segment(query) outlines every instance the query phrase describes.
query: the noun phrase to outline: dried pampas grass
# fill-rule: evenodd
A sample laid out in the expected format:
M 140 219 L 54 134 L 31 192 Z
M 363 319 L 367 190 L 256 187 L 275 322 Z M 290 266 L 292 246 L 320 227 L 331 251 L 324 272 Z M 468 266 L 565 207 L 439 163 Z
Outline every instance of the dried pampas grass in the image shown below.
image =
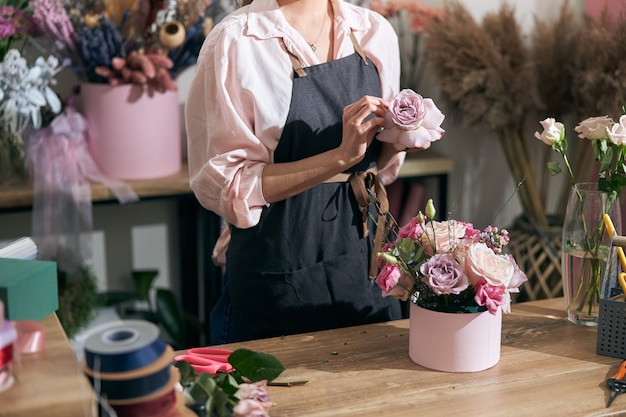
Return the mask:
M 579 44 L 572 72 L 572 87 L 573 99 L 577 114 L 582 118 L 597 115 L 608 115 L 616 120 L 623 113 L 622 107 L 626 102 L 626 11 L 622 11 L 620 18 L 611 19 L 606 11 L 598 21 L 587 17 L 578 39 Z
M 538 106 L 539 101 L 534 88 L 534 73 L 520 28 L 515 19 L 514 9 L 505 3 L 497 13 L 485 16 L 481 26 L 460 3 L 453 1 L 445 5 L 445 18 L 432 20 L 428 28 L 428 36 L 425 40 L 428 64 L 435 70 L 443 99 L 451 109 L 466 124 L 470 126 L 485 125 L 496 132 L 508 130 L 512 127 L 519 128 L 527 111 Z

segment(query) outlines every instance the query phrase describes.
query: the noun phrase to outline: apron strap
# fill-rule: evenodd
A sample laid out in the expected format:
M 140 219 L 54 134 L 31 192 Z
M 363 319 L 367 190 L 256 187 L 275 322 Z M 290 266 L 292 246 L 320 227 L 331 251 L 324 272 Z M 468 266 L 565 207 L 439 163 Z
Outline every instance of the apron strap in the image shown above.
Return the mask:
M 381 250 L 385 236 L 387 235 L 389 227 L 387 220 L 389 209 L 389 203 L 385 187 L 380 180 L 376 173 L 369 171 L 352 173 L 349 178 L 349 182 L 354 193 L 362 213 L 362 237 L 367 237 L 369 233 L 368 223 L 369 217 L 369 208 L 371 201 L 370 194 L 376 198 L 376 204 L 378 215 L 376 226 L 376 233 L 374 238 L 372 258 L 370 264 L 369 275 L 370 279 L 375 279 L 378 271 L 377 253 Z
M 303 77 L 308 76 L 306 72 L 299 61 L 298 57 L 290 51 L 286 50 L 290 58 L 292 65 L 293 69 L 299 77 Z M 365 65 L 368 65 L 367 57 L 364 52 L 354 34 L 354 31 L 350 31 L 350 38 L 353 44 L 354 48 L 356 52 L 361 58 Z

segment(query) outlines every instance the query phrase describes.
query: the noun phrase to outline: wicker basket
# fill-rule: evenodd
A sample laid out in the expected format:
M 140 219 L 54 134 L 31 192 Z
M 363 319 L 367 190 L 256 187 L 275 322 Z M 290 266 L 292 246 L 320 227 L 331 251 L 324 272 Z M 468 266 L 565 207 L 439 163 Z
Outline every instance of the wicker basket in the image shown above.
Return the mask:
M 508 228 L 510 241 L 507 247 L 507 252 L 514 256 L 519 266 L 527 275 L 528 281 L 520 286 L 520 292 L 516 294 L 511 294 L 514 302 L 532 301 L 542 299 L 559 297 L 563 296 L 563 288 L 561 270 L 562 227 L 551 227 L 542 230 L 536 227 L 524 217 L 517 219 L 512 227 Z

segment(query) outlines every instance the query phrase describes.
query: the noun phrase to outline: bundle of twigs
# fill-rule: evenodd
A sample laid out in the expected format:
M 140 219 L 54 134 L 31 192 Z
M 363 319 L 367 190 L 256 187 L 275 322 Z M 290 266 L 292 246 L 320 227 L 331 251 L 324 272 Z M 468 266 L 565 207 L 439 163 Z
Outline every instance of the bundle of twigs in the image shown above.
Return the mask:
M 465 8 L 459 2 L 451 2 L 446 5 L 445 18 L 432 21 L 428 28 L 426 43 L 428 62 L 436 72 L 443 100 L 464 123 L 470 126 L 486 126 L 497 136 L 515 181 L 520 184 L 520 199 L 525 212 L 541 225 L 547 225 L 547 217 L 540 196 L 528 149 L 529 140 L 523 131 L 525 115 L 541 106 L 536 90 L 535 70 L 532 64 L 530 49 L 525 43 L 511 5 L 503 4 L 498 12 L 486 15 L 481 24 L 477 23 Z

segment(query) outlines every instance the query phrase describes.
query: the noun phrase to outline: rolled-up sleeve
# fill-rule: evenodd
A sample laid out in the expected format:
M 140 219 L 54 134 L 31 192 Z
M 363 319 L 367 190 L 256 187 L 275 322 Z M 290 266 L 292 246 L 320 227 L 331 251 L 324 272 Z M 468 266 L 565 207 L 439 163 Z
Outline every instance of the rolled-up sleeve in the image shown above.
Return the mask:
M 278 136 L 279 130 L 275 122 L 273 130 L 271 119 L 259 124 L 255 117 L 259 104 L 256 97 L 246 87 L 246 83 L 256 83 L 256 94 L 267 99 L 259 89 L 261 83 L 251 79 L 254 75 L 240 73 L 241 69 L 248 66 L 237 64 L 241 53 L 224 34 L 228 33 L 218 28 L 207 38 L 200 54 L 185 107 L 190 185 L 198 200 L 204 207 L 225 218 L 227 222 L 242 228 L 250 227 L 258 223 L 262 208 L 268 204 L 262 192 L 262 172 L 266 164 L 270 163 Z M 273 106 L 272 100 L 267 100 L 266 105 Z

